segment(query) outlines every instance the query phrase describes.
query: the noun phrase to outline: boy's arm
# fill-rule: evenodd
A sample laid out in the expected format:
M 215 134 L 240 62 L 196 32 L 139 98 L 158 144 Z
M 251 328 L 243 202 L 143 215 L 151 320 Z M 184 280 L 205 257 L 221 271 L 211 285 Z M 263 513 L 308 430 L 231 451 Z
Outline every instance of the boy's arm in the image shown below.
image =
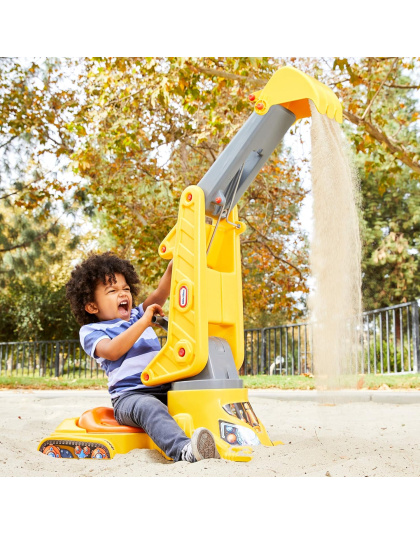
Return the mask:
M 95 349 L 95 355 L 101 358 L 113 361 L 117 360 L 131 348 L 140 336 L 148 327 L 152 325 L 152 317 L 157 313 L 164 317 L 164 312 L 159 304 L 154 303 L 148 306 L 143 316 L 126 330 L 113 339 L 103 339 L 98 342 Z
M 167 299 L 170 293 L 171 280 L 172 272 L 172 260 L 171 260 L 163 276 L 160 281 L 158 286 L 156 290 L 151 293 L 144 302 L 143 305 L 144 310 L 149 306 L 154 303 L 158 304 L 161 306 L 163 306 Z

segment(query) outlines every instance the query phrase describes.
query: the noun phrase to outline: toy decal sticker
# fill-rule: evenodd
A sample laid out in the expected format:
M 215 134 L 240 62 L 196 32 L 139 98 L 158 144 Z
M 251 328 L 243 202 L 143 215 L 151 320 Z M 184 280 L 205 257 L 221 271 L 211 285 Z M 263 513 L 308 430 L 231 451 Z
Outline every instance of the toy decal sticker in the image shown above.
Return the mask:
M 223 408 L 228 414 L 237 418 L 253 427 L 253 430 L 257 432 L 261 432 L 261 428 L 258 419 L 249 402 L 243 402 L 241 403 L 232 403 L 224 405 Z
M 89 458 L 91 450 L 90 447 L 87 446 L 83 447 L 80 445 L 76 445 L 75 450 L 74 448 L 75 453 L 78 458 Z
M 219 420 L 219 426 L 220 434 L 221 438 L 225 441 L 230 445 L 244 446 L 247 445 L 255 446 L 260 444 L 260 441 L 254 431 L 241 425 L 236 425 L 229 423 L 225 421 Z
M 180 287 L 179 294 L 179 304 L 181 308 L 185 308 L 187 306 L 188 302 L 188 290 L 186 286 L 184 285 Z
M 56 458 L 68 458 L 91 459 L 110 459 L 110 454 L 108 449 L 102 444 L 62 440 L 50 440 L 41 446 L 40 452 L 48 456 Z
M 61 453 L 60 449 L 52 445 L 47 445 L 42 452 L 47 455 L 51 457 L 57 458 L 61 458 Z
M 94 449 L 92 453 L 91 458 L 98 459 L 103 459 L 107 458 L 107 451 L 102 447 L 98 447 Z

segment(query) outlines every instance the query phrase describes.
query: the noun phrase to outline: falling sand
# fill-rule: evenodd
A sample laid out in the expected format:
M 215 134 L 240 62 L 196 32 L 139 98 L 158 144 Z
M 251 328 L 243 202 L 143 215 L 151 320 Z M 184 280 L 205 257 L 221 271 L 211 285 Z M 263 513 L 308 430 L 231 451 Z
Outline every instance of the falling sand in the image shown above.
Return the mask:
M 355 376 L 358 355 L 360 350 L 358 334 L 362 311 L 361 290 L 361 244 L 358 215 L 360 194 L 358 176 L 352 164 L 349 147 L 339 124 L 316 110 L 315 106 L 311 103 L 312 118 L 311 137 L 314 232 L 311 247 L 310 261 L 314 284 L 314 291 L 309 300 L 309 306 L 313 328 L 313 341 L 314 371 L 317 387 L 321 390 L 334 390 L 345 387 L 355 387 Z

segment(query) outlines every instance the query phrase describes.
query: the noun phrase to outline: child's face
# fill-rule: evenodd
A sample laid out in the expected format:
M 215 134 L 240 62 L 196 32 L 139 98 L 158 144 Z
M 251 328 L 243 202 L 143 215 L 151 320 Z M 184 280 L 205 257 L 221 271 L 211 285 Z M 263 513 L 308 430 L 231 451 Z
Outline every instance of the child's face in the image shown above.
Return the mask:
M 85 310 L 89 313 L 96 315 L 97 318 L 102 321 L 117 319 L 129 320 L 132 307 L 132 297 L 130 288 L 126 282 L 125 277 L 121 274 L 115 272 L 116 283 L 108 282 L 105 284 L 101 281 L 97 284 L 94 295 L 94 302 L 89 303 L 85 306 Z

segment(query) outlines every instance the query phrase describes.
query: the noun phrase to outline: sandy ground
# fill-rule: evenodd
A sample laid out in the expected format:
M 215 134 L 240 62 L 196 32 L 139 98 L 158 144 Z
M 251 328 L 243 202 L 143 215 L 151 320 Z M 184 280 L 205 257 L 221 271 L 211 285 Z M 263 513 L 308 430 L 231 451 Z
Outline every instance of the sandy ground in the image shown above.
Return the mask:
M 64 418 L 80 416 L 85 410 L 98 406 L 111 406 L 107 392 L 89 391 L 21 391 L 0 391 L 0 476 L 7 477 L 279 477 L 418 477 L 420 473 L 420 403 L 360 402 L 323 402 L 315 397 L 310 400 L 287 400 L 287 395 L 279 398 L 267 397 L 260 391 L 249 390 L 249 398 L 257 415 L 264 424 L 272 440 L 282 440 L 285 444 L 275 447 L 256 446 L 253 459 L 249 462 L 231 462 L 224 460 L 207 460 L 193 464 L 168 462 L 155 450 L 134 450 L 125 455 L 118 455 L 111 461 L 82 461 L 50 458 L 36 451 L 39 441 L 48 436 Z

